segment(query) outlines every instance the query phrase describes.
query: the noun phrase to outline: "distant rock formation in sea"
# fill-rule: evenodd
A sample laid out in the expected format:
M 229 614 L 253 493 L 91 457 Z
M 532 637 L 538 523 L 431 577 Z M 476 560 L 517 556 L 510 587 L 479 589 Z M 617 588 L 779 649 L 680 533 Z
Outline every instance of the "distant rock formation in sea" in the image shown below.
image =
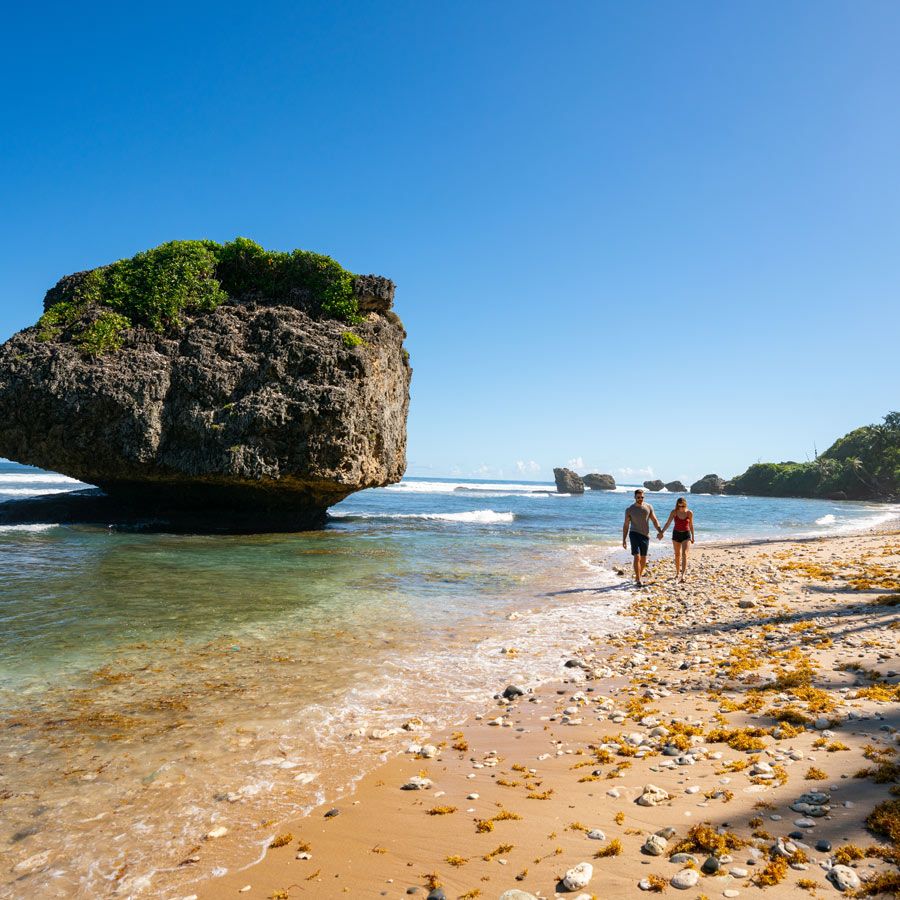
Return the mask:
M 391 309 L 395 285 L 383 276 L 355 276 L 327 257 L 303 251 L 277 254 L 241 238 L 223 245 L 207 241 L 176 241 L 101 268 L 66 276 L 46 294 L 45 311 L 37 325 L 21 331 L 0 347 L 0 456 L 62 473 L 97 486 L 124 509 L 206 530 L 295 530 L 322 525 L 328 508 L 356 490 L 398 482 L 405 471 L 406 429 L 411 374 L 402 322 Z M 14 502 L 4 504 L 3 517 L 14 515 Z
M 614 477 L 609 474 L 590 473 L 583 477 L 584 484 L 592 490 L 615 490 L 616 484 Z
M 653 480 L 648 480 L 643 482 L 643 487 L 649 491 L 658 492 L 664 489 L 665 485 L 663 481 L 658 479 Z
M 859 427 L 840 438 L 812 461 L 801 462 L 759 463 L 752 465 L 743 473 L 729 481 L 726 493 L 765 496 L 891 501 L 900 497 L 900 412 L 894 411 L 886 415 L 882 423 Z
M 553 468 L 558 493 L 580 494 L 584 493 L 585 483 L 579 475 L 573 471 L 567 468 Z
M 664 484 L 667 491 L 674 493 L 687 493 L 688 489 L 681 481 L 677 480 Z
M 726 481 L 716 474 L 708 474 L 691 485 L 690 492 L 693 494 L 724 494 Z

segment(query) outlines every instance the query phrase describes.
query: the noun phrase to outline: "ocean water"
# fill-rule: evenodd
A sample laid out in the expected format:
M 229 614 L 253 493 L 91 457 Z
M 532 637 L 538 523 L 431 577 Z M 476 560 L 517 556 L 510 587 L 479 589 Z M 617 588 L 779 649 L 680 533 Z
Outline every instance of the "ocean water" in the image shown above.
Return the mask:
M 458 721 L 509 682 L 532 684 L 553 678 L 585 632 L 601 635 L 624 627 L 616 616 L 629 591 L 611 567 L 628 559 L 620 547 L 621 524 L 631 489 L 560 496 L 551 484 L 409 479 L 396 486 L 357 493 L 333 509 L 329 526 L 322 532 L 251 536 L 184 536 L 57 524 L 0 527 L 0 845 L 4 861 L 0 897 L 172 897 L 216 870 L 180 864 L 209 829 L 225 823 L 249 862 L 263 851 L 281 819 L 340 796 L 385 753 L 403 750 L 418 734 L 402 732 L 372 740 L 372 729 L 392 730 L 416 716 L 432 729 Z M 879 504 L 691 496 L 699 541 L 841 533 L 889 522 L 900 510 Z M 0 461 L 0 502 L 84 487 L 63 476 Z M 651 493 L 648 498 L 663 521 L 675 497 Z M 652 546 L 651 556 L 671 553 L 667 541 Z

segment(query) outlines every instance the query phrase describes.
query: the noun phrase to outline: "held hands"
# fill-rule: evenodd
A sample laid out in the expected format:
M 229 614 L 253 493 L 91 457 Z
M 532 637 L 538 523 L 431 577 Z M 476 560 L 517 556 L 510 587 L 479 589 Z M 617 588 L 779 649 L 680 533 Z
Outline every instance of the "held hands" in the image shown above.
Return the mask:
M 660 540 L 663 538 L 664 533 L 662 530 L 658 530 L 657 538 Z

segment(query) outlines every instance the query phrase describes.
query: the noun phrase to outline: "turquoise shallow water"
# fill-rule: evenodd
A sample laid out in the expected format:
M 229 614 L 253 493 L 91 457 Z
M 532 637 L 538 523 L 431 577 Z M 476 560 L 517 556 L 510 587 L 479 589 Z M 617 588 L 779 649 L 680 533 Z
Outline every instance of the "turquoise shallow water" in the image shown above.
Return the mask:
M 262 818 L 276 819 L 342 793 L 384 750 L 403 748 L 406 735 L 375 744 L 364 736 L 372 727 L 393 728 L 415 714 L 436 727 L 459 718 L 510 679 L 535 682 L 552 677 L 578 635 L 622 627 L 613 614 L 625 599 L 610 563 L 625 559 L 618 545 L 626 492 L 560 496 L 547 484 L 410 479 L 395 487 L 358 493 L 337 507 L 325 532 L 258 536 L 182 536 L 71 526 L 0 527 L 0 759 L 0 797 L 4 797 L 0 836 L 12 866 L 47 850 L 51 868 L 29 876 L 29 889 L 47 896 L 102 896 L 112 891 L 158 897 L 194 875 L 176 867 L 180 855 L 216 822 L 227 821 L 236 841 L 263 842 L 254 825 Z M 888 521 L 898 510 L 877 504 L 692 496 L 699 541 L 850 531 Z M 82 486 L 59 476 L 0 462 L 0 501 Z M 671 509 L 672 495 L 650 494 L 660 519 Z M 600 593 L 556 593 L 574 585 L 602 589 Z M 653 554 L 670 553 L 667 542 L 654 545 Z M 17 896 L 11 879 L 0 890 Z
M 82 527 L 45 525 L 0 528 L 0 575 L 3 585 L 0 690 L 53 679 L 63 672 L 103 664 L 115 648 L 139 641 L 168 640 L 204 641 L 226 634 L 261 633 L 290 623 L 293 628 L 354 627 L 370 613 L 381 619 L 427 617 L 431 632 L 506 599 L 513 587 L 541 569 L 559 549 L 617 542 L 628 494 L 624 490 L 563 497 L 544 484 L 411 479 L 388 489 L 361 492 L 336 507 L 327 531 L 303 535 L 229 536 L 174 536 Z M 700 540 L 849 531 L 887 520 L 895 511 L 877 504 L 759 498 L 698 496 L 691 499 Z M 68 478 L 0 462 L 0 501 L 82 487 Z M 664 521 L 674 497 L 651 493 L 658 516 Z

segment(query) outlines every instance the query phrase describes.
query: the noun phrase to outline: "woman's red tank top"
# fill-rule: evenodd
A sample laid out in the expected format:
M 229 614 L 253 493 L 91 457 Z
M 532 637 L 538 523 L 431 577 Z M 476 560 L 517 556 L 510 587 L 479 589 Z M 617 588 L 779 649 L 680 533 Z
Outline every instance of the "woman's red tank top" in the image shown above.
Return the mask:
M 677 514 L 674 519 L 674 530 L 685 531 L 690 531 L 689 517 L 680 518 Z

